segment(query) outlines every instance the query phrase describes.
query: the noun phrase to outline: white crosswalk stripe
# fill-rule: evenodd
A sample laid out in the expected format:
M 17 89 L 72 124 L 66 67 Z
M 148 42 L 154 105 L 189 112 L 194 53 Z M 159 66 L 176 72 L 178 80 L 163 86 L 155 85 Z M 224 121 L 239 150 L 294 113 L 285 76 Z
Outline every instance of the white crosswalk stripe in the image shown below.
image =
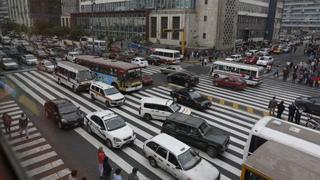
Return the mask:
M 124 117 L 128 123 L 138 135 L 133 147 L 124 147 L 120 152 L 109 150 L 100 140 L 90 135 L 82 128 L 76 128 L 75 131 L 81 136 L 97 148 L 101 146 L 105 148 L 110 159 L 128 173 L 130 173 L 133 166 L 138 163 L 146 170 L 139 172 L 140 179 L 147 179 L 151 176 L 160 179 L 173 179 L 171 175 L 159 169 L 152 168 L 147 161 L 142 152 L 143 142 L 147 139 L 152 137 L 160 132 L 162 122 L 153 120 L 149 122 L 144 121 L 139 115 L 138 111 L 140 103 L 140 98 L 147 96 L 170 98 L 170 87 L 160 86 L 131 93 L 126 95 L 126 102 L 123 106 L 110 109 Z M 201 155 L 210 162 L 214 164 L 222 173 L 222 179 L 239 179 L 241 171 L 241 166 L 244 147 L 250 131 L 256 121 L 261 117 L 258 115 L 254 114 L 217 103 L 213 103 L 212 107 L 205 111 L 192 110 L 192 115 L 200 117 L 208 121 L 208 123 L 224 131 L 230 135 L 231 142 L 228 151 L 222 154 L 222 156 L 217 158 L 211 158 L 203 151 L 199 150 Z M 272 86 L 272 81 L 268 80 L 260 86 L 255 88 L 248 87 L 246 90 L 239 92 L 212 86 L 212 78 L 201 74 L 200 79 L 200 83 L 195 89 L 199 90 L 202 94 L 222 99 L 262 111 L 267 111 L 268 102 L 274 95 L 279 100 L 284 100 L 286 106 L 295 100 L 296 97 L 316 94 L 314 90 L 309 93 L 304 93 L 302 88 L 297 85 L 281 85 L 281 83 L 276 83 Z M 61 98 L 65 98 L 69 99 L 85 113 L 107 109 L 104 104 L 91 100 L 90 96 L 86 93 L 76 94 L 66 88 L 59 85 L 53 80 L 51 75 L 35 71 L 30 72 L 25 72 L 8 75 L 8 78 L 41 104 L 50 99 Z M 51 150 L 51 146 L 43 142 L 36 142 L 42 137 L 35 135 L 34 139 L 34 144 L 40 144 L 37 148 L 30 144 L 21 143 L 22 139 L 18 139 L 10 143 L 15 144 L 20 144 L 14 147 L 22 150 L 27 147 L 31 147 L 28 151 L 20 152 L 19 157 L 26 157 L 39 152 L 44 152 L 49 156 L 55 157 L 55 152 Z M 58 161 L 53 164 L 47 164 L 41 169 L 35 169 L 28 174 L 36 174 L 46 169 L 49 169 L 57 164 L 64 164 Z M 150 66 L 142 70 L 149 74 L 160 73 L 160 67 L 154 66 Z M 42 161 L 42 156 L 24 162 L 25 164 Z M 7 108 L 0 108 L 0 111 L 16 107 L 8 103 L 2 105 Z M 47 180 L 53 177 L 58 177 L 57 173 L 47 176 Z M 285 119 L 288 113 L 286 109 L 283 116 Z M 130 161 L 125 157 L 131 157 Z M 144 174 L 140 172 L 149 172 Z
M 21 160 L 20 164 L 27 170 L 27 174 L 35 179 L 59 179 L 64 177 L 71 173 L 68 168 L 64 167 L 63 162 L 55 151 L 53 151 L 51 145 L 47 144 L 46 140 L 34 125 L 32 121 L 28 121 L 28 127 L 29 135 L 27 139 L 25 135 L 21 136 L 19 130 L 19 118 L 23 112 L 19 106 L 15 101 L 9 100 L 11 101 L 1 102 L 0 107 L 2 113 L 7 112 L 12 117 L 11 128 L 11 137 L 7 133 L 5 136 L 12 148 L 15 153 L 17 158 Z M 3 133 L 5 133 L 2 117 L 0 117 L 0 127 Z M 52 171 L 56 171 L 54 176 L 52 175 Z M 44 161 L 48 164 L 42 165 Z M 19 82 L 20 86 L 23 84 Z M 50 174 L 47 174 L 48 170 Z

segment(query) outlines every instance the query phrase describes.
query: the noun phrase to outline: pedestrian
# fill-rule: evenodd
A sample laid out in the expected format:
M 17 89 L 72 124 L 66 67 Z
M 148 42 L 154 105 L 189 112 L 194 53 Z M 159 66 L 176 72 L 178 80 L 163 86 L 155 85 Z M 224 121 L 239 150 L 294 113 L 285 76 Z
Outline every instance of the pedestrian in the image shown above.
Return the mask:
M 72 170 L 68 177 L 68 180 L 77 180 L 77 177 L 76 179 L 77 175 L 77 170 Z
M 101 179 L 103 179 L 103 165 L 105 157 L 106 157 L 102 147 L 99 147 L 98 152 L 98 159 L 99 173 Z
M 296 107 L 294 103 L 294 102 L 287 108 L 289 109 L 288 120 L 289 122 L 293 122 L 294 117 L 296 109 Z
M 12 120 L 11 116 L 7 113 L 4 113 L 2 117 L 5 128 L 5 132 L 11 136 L 11 124 Z
M 276 97 L 273 97 L 272 100 L 269 101 L 269 107 L 268 105 L 269 111 L 269 115 L 272 116 L 270 115 L 274 116 L 275 110 L 275 109 L 277 105 Z
M 137 176 L 138 168 L 134 167 L 132 170 L 132 172 L 130 175 L 129 173 L 128 180 L 139 180 L 139 177 Z
M 281 101 L 277 106 L 277 118 L 281 119 L 281 116 L 285 108 L 284 103 L 284 101 Z
M 122 176 L 121 175 L 121 169 L 117 168 L 115 171 L 115 173 L 113 175 L 113 180 L 123 180 Z
M 111 180 L 112 170 L 112 168 L 109 162 L 109 161 L 108 157 L 106 157 L 104 158 L 103 167 L 103 172 L 104 180 Z
M 207 66 L 208 61 L 207 58 L 204 58 L 204 66 Z
M 28 119 L 24 113 L 22 113 L 20 118 L 19 121 L 19 125 L 20 137 L 22 134 L 24 130 L 25 132 L 25 134 L 27 139 L 29 138 L 28 135 L 29 135 L 28 130 Z
M 297 73 L 295 72 L 293 72 L 292 77 L 292 82 L 296 82 L 295 81 L 297 78 Z
M 295 115 L 295 122 L 296 124 L 300 124 L 301 114 L 302 114 L 301 110 L 297 109 Z

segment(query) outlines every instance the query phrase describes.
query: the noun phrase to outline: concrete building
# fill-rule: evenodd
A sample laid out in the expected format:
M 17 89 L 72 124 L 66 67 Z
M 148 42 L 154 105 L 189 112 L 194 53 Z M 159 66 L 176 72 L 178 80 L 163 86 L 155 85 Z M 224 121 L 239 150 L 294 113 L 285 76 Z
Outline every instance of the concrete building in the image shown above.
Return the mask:
M 120 36 L 126 38 L 131 38 L 137 36 L 141 36 L 152 42 L 165 45 L 180 46 L 183 37 L 181 32 L 164 32 L 165 29 L 184 29 L 186 36 L 186 43 L 187 47 L 196 47 L 224 49 L 233 49 L 236 36 L 237 8 L 238 0 L 164 0 L 160 1 L 156 0 L 96 0 L 92 7 L 91 0 L 86 1 L 82 0 L 80 4 L 80 9 L 81 13 L 72 14 L 72 24 L 76 26 L 80 26 L 89 31 L 100 34 L 105 34 L 109 36 Z
M 315 32 L 320 30 L 320 1 L 318 0 L 284 0 L 284 5 L 282 22 L 281 27 L 282 32 L 286 34 L 287 33 L 289 34 L 294 33 L 300 31 L 312 32 L 315 31 Z
M 61 26 L 64 27 L 71 27 L 71 22 L 70 17 L 71 19 L 71 13 L 78 13 L 80 9 L 80 0 L 61 0 L 62 4 L 61 5 Z
M 0 0 L 0 23 L 3 22 L 4 19 L 8 17 L 8 7 L 7 0 Z
M 283 0 L 239 0 L 238 20 L 237 25 L 237 40 L 248 41 L 246 40 L 258 41 L 267 40 L 274 41 L 279 39 L 279 34 L 282 14 L 283 6 Z
M 16 23 L 25 25 L 30 26 L 37 22 L 42 22 L 49 23 L 53 25 L 60 25 L 61 7 L 61 1 L 59 0 L 8 0 L 9 16 L 9 18 L 15 21 Z

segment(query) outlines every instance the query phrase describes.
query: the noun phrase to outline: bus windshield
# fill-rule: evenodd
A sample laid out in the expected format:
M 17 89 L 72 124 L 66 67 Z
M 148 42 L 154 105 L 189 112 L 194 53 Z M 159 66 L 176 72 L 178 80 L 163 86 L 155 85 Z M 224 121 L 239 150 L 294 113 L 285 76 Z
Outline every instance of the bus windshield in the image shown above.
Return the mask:
M 181 56 L 179 52 L 175 53 L 174 54 L 175 59 L 176 58 L 180 58 Z
M 126 75 L 126 79 L 131 80 L 140 79 L 141 77 L 141 69 L 130 69 L 132 70 L 128 70 Z
M 92 80 L 92 76 L 90 72 L 91 71 L 84 70 L 86 71 L 79 71 L 79 73 L 77 75 L 77 80 L 82 81 Z

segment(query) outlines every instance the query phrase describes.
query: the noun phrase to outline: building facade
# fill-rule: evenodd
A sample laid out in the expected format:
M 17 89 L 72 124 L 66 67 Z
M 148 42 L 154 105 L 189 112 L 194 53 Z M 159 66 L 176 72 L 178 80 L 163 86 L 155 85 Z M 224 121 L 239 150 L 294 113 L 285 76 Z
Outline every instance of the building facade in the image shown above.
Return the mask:
M 61 5 L 61 26 L 64 27 L 71 27 L 71 22 L 70 17 L 71 19 L 71 13 L 78 13 L 80 10 L 80 0 L 61 0 L 62 4 Z
M 282 14 L 283 6 L 283 0 L 239 0 L 238 20 L 237 25 L 237 40 L 244 41 L 258 41 L 267 40 L 274 41 L 279 39 L 279 34 Z
M 27 26 L 31 26 L 37 22 L 41 22 L 48 23 L 52 25 L 60 25 L 61 7 L 61 1 L 59 0 L 8 0 L 9 18 L 13 20 L 17 23 L 19 24 L 23 24 Z
M 288 34 L 294 33 L 300 31 L 312 32 L 320 30 L 320 1 L 316 0 L 284 0 L 283 19 L 282 17 L 281 31 L 284 33 L 290 33 Z
M 73 25 L 82 27 L 87 30 L 94 32 L 103 33 L 107 35 L 121 35 L 125 38 L 130 38 L 140 36 L 152 42 L 165 45 L 180 46 L 183 40 L 183 30 L 185 34 L 187 47 L 198 47 L 224 49 L 232 49 L 234 45 L 236 34 L 237 10 L 238 0 L 161 0 L 163 1 L 155 0 L 96 0 L 93 6 L 91 0 L 88 1 L 82 0 L 80 4 L 80 13 L 72 15 L 72 19 Z
M 7 0 L 0 0 L 0 23 L 4 21 L 4 19 L 8 17 L 8 4 Z

